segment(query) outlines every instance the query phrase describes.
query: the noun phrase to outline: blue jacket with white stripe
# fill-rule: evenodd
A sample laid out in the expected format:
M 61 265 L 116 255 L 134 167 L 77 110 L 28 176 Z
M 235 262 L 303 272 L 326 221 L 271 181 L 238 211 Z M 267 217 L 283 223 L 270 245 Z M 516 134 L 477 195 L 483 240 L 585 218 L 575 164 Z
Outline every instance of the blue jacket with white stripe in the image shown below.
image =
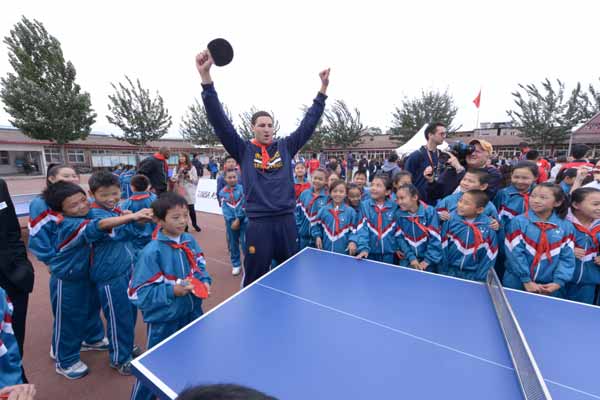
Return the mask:
M 231 224 L 235 219 L 239 219 L 241 224 L 247 219 L 245 211 L 245 199 L 242 185 L 236 183 L 236 186 L 232 188 L 228 185 L 221 189 L 218 195 L 222 208 L 223 216 L 227 224 Z
M 359 218 L 358 237 L 360 251 L 367 250 L 370 254 L 377 254 L 381 255 L 388 254 L 392 254 L 399 249 L 395 235 L 396 232 L 397 204 L 388 199 L 380 206 L 371 198 L 361 203 L 361 210 Z
M 323 244 L 323 249 L 342 254 L 348 254 L 347 248 L 350 242 L 354 242 L 358 246 L 358 241 L 356 233 L 356 228 L 359 222 L 358 215 L 352 207 L 344 203 L 336 208 L 333 203 L 329 203 L 319 210 L 311 229 L 311 234 L 313 238 L 321 237 Z
M 464 193 L 459 191 L 446 197 L 438 202 L 436 208 L 438 212 L 442 211 L 446 211 L 449 213 L 453 213 L 456 209 L 459 201 L 462 197 Z M 485 207 L 483 214 L 488 216 L 498 221 L 499 219 L 498 213 L 496 208 L 492 202 L 488 202 Z
M 152 234 L 156 228 L 156 224 L 152 222 L 143 224 L 134 222 L 129 225 L 128 229 L 132 232 L 131 243 L 131 247 L 134 252 L 134 257 L 152 240 Z M 150 208 L 153 201 L 157 199 L 157 197 L 154 193 L 148 192 L 133 192 L 129 198 L 122 203 L 121 208 L 123 210 L 129 210 L 134 213 L 146 208 Z
M 130 239 L 134 237 L 136 231 L 131 227 L 137 222 L 133 222 L 112 229 L 103 239 L 99 240 L 92 244 L 92 250 L 90 270 L 90 277 L 93 282 L 100 283 L 105 283 L 115 278 L 120 277 L 125 275 L 130 276 L 133 270 L 134 258 L 133 250 L 130 247 Z M 94 219 L 102 219 L 121 216 L 122 214 L 121 210 L 116 207 L 112 210 L 108 210 L 103 208 L 96 203 L 92 203 L 88 217 Z
M 190 293 L 184 296 L 178 297 L 174 296 L 174 289 L 177 279 L 186 279 L 190 274 L 192 267 L 184 250 L 171 247 L 175 242 L 167 236 L 160 229 L 156 238 L 143 249 L 136 263 L 128 292 L 130 300 L 141 310 L 145 323 L 173 321 L 185 316 L 194 310 L 202 306 L 202 300 Z M 212 280 L 206 269 L 204 255 L 200 247 L 189 233 L 183 233 L 180 238 L 180 243 L 186 245 L 192 252 L 198 269 L 192 274 L 195 278 L 210 284 Z
M 29 220 L 28 227 L 29 233 L 28 248 L 38 259 L 45 264 L 49 264 L 51 258 L 55 256 L 56 252 L 54 241 L 57 229 L 57 223 L 62 221 L 63 217 L 60 213 L 50 210 L 43 198 L 40 195 L 31 201 L 29 208 Z
M 443 274 L 481 281 L 485 281 L 489 269 L 493 267 L 498 253 L 497 233 L 489 227 L 493 220 L 483 212 L 473 220 L 468 221 L 463 217 L 454 212 L 442 229 L 443 263 Z M 474 224 L 476 230 L 466 223 Z
M 399 209 L 397 213 L 397 225 L 395 234 L 397 238 L 399 248 L 404 253 L 404 257 L 400 262 L 400 266 L 408 266 L 412 260 L 425 261 L 429 265 L 428 269 L 435 271 L 437 266 L 442 259 L 442 252 L 440 232 L 440 222 L 435 208 L 422 203 L 415 214 Z
M 574 245 L 575 249 L 579 248 L 586 252 L 582 258 L 575 258 L 575 267 L 571 283 L 578 284 L 591 284 L 596 285 L 600 283 L 600 266 L 594 263 L 595 256 L 598 256 L 600 239 L 600 220 L 595 220 L 589 228 L 585 228 L 573 214 L 569 211 L 567 218 L 573 225 L 574 229 Z
M 0 288 L 0 379 L 0 388 L 14 385 L 22 383 L 22 372 L 21 368 L 22 362 L 17 340 L 15 338 L 12 324 L 13 306 L 5 292 L 4 289 Z
M 547 221 L 542 221 L 531 209 L 527 214 L 522 214 L 512 219 L 506 230 L 505 242 L 506 264 L 505 283 L 515 278 L 524 283 L 533 281 L 540 284 L 555 283 L 562 287 L 572 279 L 575 268 L 575 259 L 573 251 L 574 228 L 570 222 L 563 220 L 553 213 Z M 548 244 L 546 249 L 541 248 L 542 231 L 535 223 L 545 222 L 552 228 L 546 232 Z M 507 279 L 507 275 L 513 275 Z
M 307 238 L 311 236 L 311 227 L 315 220 L 320 209 L 326 205 L 329 199 L 326 189 L 322 188 L 319 193 L 314 193 L 312 188 L 303 191 L 297 201 L 296 216 L 296 224 L 298 231 L 298 236 L 301 237 Z

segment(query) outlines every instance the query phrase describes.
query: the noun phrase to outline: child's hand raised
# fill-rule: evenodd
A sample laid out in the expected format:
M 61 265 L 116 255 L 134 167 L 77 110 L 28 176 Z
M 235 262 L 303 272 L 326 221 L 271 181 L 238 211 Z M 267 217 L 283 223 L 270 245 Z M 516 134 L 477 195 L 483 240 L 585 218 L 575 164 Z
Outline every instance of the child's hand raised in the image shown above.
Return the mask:
M 450 213 L 447 211 L 438 211 L 438 213 L 440 220 L 444 221 L 448 221 L 450 218 Z
M 131 215 L 135 221 L 151 221 L 153 217 L 153 212 L 151 208 L 145 208 Z

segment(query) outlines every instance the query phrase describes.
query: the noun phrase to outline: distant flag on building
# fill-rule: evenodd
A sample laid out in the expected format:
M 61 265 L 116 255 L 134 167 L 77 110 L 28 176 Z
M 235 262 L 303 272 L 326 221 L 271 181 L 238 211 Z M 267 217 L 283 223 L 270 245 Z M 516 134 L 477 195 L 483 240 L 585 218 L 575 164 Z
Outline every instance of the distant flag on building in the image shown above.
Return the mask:
M 481 90 L 480 90 L 478 95 L 477 96 L 473 101 L 473 102 L 478 109 L 480 108 L 481 92 Z

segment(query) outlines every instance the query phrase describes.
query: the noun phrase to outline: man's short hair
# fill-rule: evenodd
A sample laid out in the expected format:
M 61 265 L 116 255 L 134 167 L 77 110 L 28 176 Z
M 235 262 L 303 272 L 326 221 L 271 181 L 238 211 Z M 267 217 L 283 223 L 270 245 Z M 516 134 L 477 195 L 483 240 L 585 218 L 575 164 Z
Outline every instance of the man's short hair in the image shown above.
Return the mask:
M 63 210 L 62 205 L 65 199 L 78 193 L 85 195 L 85 191 L 78 185 L 70 182 L 60 181 L 48 186 L 42 193 L 42 197 L 50 209 L 57 212 L 62 212 Z
M 440 122 L 435 122 L 428 125 L 427 126 L 424 133 L 426 140 L 430 139 L 429 138 L 429 135 L 435 133 L 436 129 L 439 127 L 446 127 L 446 125 Z
M 585 144 L 574 144 L 571 150 L 571 155 L 576 159 L 583 159 L 588 151 L 590 150 L 590 147 Z
M 142 192 L 148 190 L 148 189 L 150 185 L 150 181 L 149 180 L 145 175 L 137 174 L 138 175 L 134 175 L 131 179 L 130 184 L 136 192 Z
M 173 192 L 163 192 L 151 205 L 152 209 L 155 217 L 161 220 L 165 220 L 168 211 L 178 206 L 181 206 L 187 208 L 188 204 L 185 198 L 178 194 Z
M 89 188 L 92 193 L 95 193 L 99 188 L 106 187 L 116 186 L 120 188 L 120 182 L 118 177 L 110 172 L 105 170 L 100 170 L 93 173 L 90 177 L 88 181 Z
M 256 125 L 256 122 L 258 118 L 263 117 L 269 117 L 273 122 L 273 118 L 270 113 L 269 113 L 265 111 L 258 111 L 254 113 L 251 118 L 251 125 L 254 126 Z

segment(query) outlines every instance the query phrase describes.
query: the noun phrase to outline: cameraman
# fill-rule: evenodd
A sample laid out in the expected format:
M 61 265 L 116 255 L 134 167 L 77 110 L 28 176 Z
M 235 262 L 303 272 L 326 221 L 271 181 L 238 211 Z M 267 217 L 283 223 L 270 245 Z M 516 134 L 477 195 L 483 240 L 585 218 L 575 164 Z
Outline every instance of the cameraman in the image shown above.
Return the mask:
M 478 169 L 485 169 L 490 175 L 490 180 L 486 193 L 491 201 L 500 188 L 502 177 L 499 171 L 494 166 L 487 166 L 493 152 L 493 148 L 491 144 L 485 140 L 475 139 L 468 143 L 474 146 L 474 151 L 467 155 L 463 163 L 459 162 L 456 156 L 449 154 L 448 167 L 436 178 L 434 171 L 431 167 L 426 167 L 423 173 L 424 178 L 427 182 L 427 189 L 428 203 L 435 204 L 436 201 L 454 193 L 464 175 L 469 168 Z
M 413 181 L 419 192 L 421 199 L 430 204 L 434 204 L 434 202 L 430 202 L 427 196 L 427 192 L 428 182 L 424 176 L 424 171 L 429 168 L 429 173 L 437 176 L 439 164 L 440 152 L 437 148 L 443 143 L 446 135 L 446 126 L 442 123 L 436 122 L 428 125 L 425 130 L 424 134 L 427 141 L 426 145 L 411 153 L 407 158 L 404 164 L 404 169 L 411 173 Z

